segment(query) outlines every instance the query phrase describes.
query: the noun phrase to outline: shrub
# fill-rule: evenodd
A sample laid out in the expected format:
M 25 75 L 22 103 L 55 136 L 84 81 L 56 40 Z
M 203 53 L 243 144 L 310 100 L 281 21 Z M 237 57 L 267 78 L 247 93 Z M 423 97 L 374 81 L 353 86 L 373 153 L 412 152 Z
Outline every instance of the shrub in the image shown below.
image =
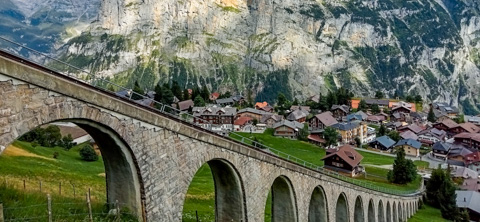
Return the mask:
M 53 158 L 56 159 L 58 158 L 59 154 L 58 152 L 54 152 L 53 154 Z
M 88 145 L 84 145 L 80 150 L 79 153 L 82 160 L 91 162 L 92 161 L 96 161 L 98 160 L 98 156 L 92 146 Z

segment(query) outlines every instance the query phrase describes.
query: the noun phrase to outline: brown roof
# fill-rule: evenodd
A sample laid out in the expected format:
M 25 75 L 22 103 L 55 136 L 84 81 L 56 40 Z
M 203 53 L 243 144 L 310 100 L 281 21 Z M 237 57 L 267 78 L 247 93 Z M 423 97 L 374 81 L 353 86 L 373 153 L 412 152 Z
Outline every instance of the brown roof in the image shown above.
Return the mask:
M 241 117 L 237 118 L 234 122 L 234 125 L 238 125 L 242 126 L 246 124 L 248 122 L 254 119 L 250 118 L 252 117 L 247 117 L 247 116 L 245 117 Z
M 194 103 L 191 99 L 189 100 L 182 101 L 178 103 L 179 109 L 180 110 L 182 111 L 187 110 L 191 107 L 194 107 Z
M 444 124 L 446 127 L 450 129 L 451 128 L 453 128 L 459 126 L 458 124 L 451 119 L 447 118 L 448 119 L 444 119 L 443 121 L 435 123 L 434 125 L 440 124 Z
M 470 139 L 480 142 L 480 134 L 476 133 L 472 133 L 464 132 L 465 133 L 461 133 L 454 136 L 455 140 L 457 138 L 467 139 Z
M 399 135 L 404 139 L 410 139 L 417 140 L 418 138 L 418 137 L 415 133 L 410 130 L 408 130 L 404 132 Z
M 336 119 L 332 116 L 331 112 L 325 112 L 321 113 L 314 116 L 320 120 L 323 124 L 327 126 L 331 126 L 337 123 L 338 123 Z
M 467 131 L 467 132 L 474 133 L 478 133 L 480 130 L 480 128 L 472 123 L 468 122 L 464 123 L 463 123 L 458 126 L 461 127 Z
M 66 136 L 69 134 L 71 135 L 73 139 L 76 139 L 82 137 L 86 135 L 88 135 L 88 133 L 81 128 L 77 126 L 74 127 L 61 125 L 57 125 L 59 128 L 62 135 L 62 136 Z
M 409 130 L 416 134 L 419 133 L 424 130 L 424 128 L 420 126 L 419 126 L 416 124 L 410 124 L 412 125 L 403 126 L 405 127 L 400 127 L 398 130 L 408 129 Z
M 322 138 L 318 135 L 316 135 L 312 134 L 307 136 L 308 140 L 310 140 L 324 144 L 325 142 L 326 144 L 326 140 Z
M 327 153 L 331 152 L 333 152 L 329 154 L 322 158 L 322 160 L 326 160 L 325 159 L 335 155 L 341 158 L 342 159 L 351 166 L 354 167 L 358 165 L 364 157 L 359 153 L 350 145 L 344 145 L 337 149 L 333 149 L 327 150 Z
M 468 154 L 464 157 L 465 161 L 465 164 L 468 165 L 474 163 L 480 162 L 480 151 L 478 151 Z
M 385 116 L 379 115 L 371 115 L 367 117 L 367 120 L 370 121 L 375 121 L 380 122 L 386 120 Z

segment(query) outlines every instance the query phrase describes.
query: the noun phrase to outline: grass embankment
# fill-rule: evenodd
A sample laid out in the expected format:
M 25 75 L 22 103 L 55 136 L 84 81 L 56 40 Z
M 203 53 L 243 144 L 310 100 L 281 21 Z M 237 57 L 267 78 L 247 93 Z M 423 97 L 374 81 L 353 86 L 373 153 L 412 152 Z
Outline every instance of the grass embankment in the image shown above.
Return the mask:
M 47 194 L 51 194 L 52 204 L 52 213 L 54 221 L 82 221 L 87 218 L 88 210 L 85 199 L 88 188 L 91 188 L 92 209 L 95 221 L 109 221 L 115 218 L 107 216 L 108 209 L 114 207 L 106 205 L 106 188 L 104 164 L 101 158 L 94 162 L 86 162 L 81 160 L 78 152 L 83 144 L 74 147 L 68 151 L 60 147 L 51 148 L 41 147 L 32 147 L 29 143 L 16 141 L 4 151 L 0 158 L 0 200 L 3 204 L 4 208 L 5 220 L 13 219 L 17 220 L 32 221 L 47 221 Z M 123 215 L 121 221 L 135 221 L 135 217 Z M 52 158 L 55 152 L 59 153 L 57 158 Z M 40 193 L 40 180 L 42 189 Z M 75 185 L 75 196 L 73 187 Z M 23 182 L 25 179 L 25 188 Z
M 423 208 L 424 209 L 419 209 L 409 220 L 408 218 L 408 222 L 424 222 L 428 221 L 437 222 L 446 222 L 449 220 L 444 219 L 441 215 L 440 209 L 435 208 L 426 204 L 425 204 Z

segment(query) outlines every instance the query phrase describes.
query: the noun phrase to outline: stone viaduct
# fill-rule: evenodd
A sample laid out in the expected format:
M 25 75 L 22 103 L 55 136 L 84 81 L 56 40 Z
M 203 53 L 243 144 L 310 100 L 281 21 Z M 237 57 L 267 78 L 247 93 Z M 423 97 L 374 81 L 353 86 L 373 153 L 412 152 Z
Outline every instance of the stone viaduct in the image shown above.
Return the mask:
M 282 159 L 261 150 L 249 147 L 160 113 L 86 84 L 80 81 L 59 74 L 4 52 L 0 52 L 0 146 L 6 147 L 21 135 L 41 125 L 57 121 L 66 121 L 75 123 L 87 131 L 99 144 L 105 164 L 107 187 L 107 199 L 112 202 L 118 200 L 139 215 L 139 219 L 145 221 L 181 221 L 183 205 L 189 185 L 198 169 L 207 162 L 211 168 L 215 185 L 216 221 L 263 221 L 265 205 L 269 191 L 272 190 L 272 221 L 300 222 L 311 221 L 346 221 L 355 222 L 368 221 L 375 222 L 404 221 L 417 211 L 420 195 L 398 196 L 374 191 L 332 178 L 321 173 Z

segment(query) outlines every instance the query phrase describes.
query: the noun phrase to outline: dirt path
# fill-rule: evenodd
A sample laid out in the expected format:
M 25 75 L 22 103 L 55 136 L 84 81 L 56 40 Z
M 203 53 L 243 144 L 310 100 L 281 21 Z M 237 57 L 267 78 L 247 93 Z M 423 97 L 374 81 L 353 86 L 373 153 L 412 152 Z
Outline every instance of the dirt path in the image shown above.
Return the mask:
M 19 157 L 17 156 L 29 157 L 40 158 L 42 159 L 55 161 L 53 158 L 49 158 L 32 153 L 25 150 L 12 145 L 9 145 L 5 150 L 2 155 Z

